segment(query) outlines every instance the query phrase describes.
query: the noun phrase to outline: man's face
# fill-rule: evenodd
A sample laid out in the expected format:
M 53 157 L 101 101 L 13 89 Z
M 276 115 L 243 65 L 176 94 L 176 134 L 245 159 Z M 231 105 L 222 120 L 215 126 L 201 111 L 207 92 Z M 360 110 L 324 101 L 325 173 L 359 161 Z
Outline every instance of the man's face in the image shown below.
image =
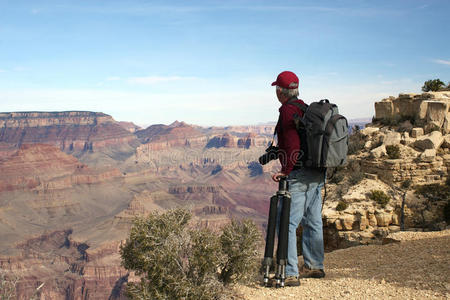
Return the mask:
M 279 102 L 283 104 L 285 101 L 286 100 L 284 96 L 281 92 L 281 91 L 277 86 L 276 89 L 276 94 L 279 101 Z

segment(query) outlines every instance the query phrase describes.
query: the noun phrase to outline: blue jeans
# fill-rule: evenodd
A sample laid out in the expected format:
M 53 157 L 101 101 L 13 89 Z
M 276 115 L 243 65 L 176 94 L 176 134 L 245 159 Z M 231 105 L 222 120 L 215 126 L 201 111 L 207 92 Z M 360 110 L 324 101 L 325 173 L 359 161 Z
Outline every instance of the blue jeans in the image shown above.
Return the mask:
M 323 269 L 324 253 L 322 218 L 321 210 L 322 204 L 321 190 L 324 184 L 325 176 L 325 171 L 310 169 L 293 170 L 288 176 L 289 185 L 289 190 L 291 194 L 291 201 L 288 246 L 288 259 L 286 269 L 286 276 L 298 276 L 298 270 L 297 242 L 296 231 L 297 227 L 301 223 L 303 228 L 302 247 L 304 262 L 307 266 L 313 269 Z

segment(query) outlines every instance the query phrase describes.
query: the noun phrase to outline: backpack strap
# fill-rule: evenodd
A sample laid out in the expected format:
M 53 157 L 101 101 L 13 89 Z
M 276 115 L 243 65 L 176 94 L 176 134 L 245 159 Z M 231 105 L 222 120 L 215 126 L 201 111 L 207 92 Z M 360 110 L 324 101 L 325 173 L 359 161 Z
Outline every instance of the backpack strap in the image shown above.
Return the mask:
M 304 103 L 297 102 L 298 99 L 296 98 L 291 98 L 287 103 L 287 104 L 291 104 L 297 107 L 305 113 L 308 107 L 309 106 Z

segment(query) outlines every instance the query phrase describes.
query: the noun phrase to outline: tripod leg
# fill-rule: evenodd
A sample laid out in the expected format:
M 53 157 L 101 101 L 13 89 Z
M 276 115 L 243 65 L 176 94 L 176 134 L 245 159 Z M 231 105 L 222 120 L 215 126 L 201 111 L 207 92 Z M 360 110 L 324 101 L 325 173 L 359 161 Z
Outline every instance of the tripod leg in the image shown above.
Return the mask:
M 277 211 L 278 197 L 275 195 L 271 197 L 270 204 L 270 209 L 269 211 L 268 222 L 266 240 L 265 250 L 263 263 L 264 273 L 264 286 L 270 286 L 269 282 L 269 278 L 270 268 L 272 264 L 273 260 L 274 244 L 276 224 L 277 215 Z
M 280 226 L 278 243 L 277 254 L 277 269 L 275 279 L 276 277 L 276 287 L 284 287 L 285 283 L 286 275 L 287 253 L 288 248 L 289 226 L 290 213 L 291 199 L 289 194 L 284 194 L 286 195 L 280 196 L 282 204 L 282 208 L 280 220 Z

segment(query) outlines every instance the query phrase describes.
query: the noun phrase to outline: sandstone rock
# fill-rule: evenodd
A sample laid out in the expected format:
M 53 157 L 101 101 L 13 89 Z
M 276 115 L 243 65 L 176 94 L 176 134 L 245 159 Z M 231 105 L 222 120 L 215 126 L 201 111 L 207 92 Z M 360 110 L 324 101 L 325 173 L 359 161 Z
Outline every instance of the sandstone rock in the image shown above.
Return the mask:
M 368 213 L 368 222 L 370 226 L 375 227 L 377 226 L 377 219 L 374 214 L 370 213 L 369 215 Z
M 375 174 L 366 173 L 364 174 L 366 178 L 374 180 L 378 180 L 378 176 L 379 175 Z
M 440 145 L 444 148 L 450 148 L 450 134 L 448 134 L 444 136 L 444 140 L 442 145 Z
M 384 212 L 379 212 L 375 214 L 375 216 L 377 221 L 377 225 L 380 227 L 386 227 L 390 224 L 392 223 L 392 215 Z
M 371 157 L 378 158 L 379 158 L 386 155 L 386 149 L 385 145 L 382 145 L 376 148 L 371 150 L 370 153 Z
M 379 132 L 379 128 L 377 127 L 367 127 L 365 128 L 360 130 L 360 133 L 365 136 L 369 136 L 375 133 Z
M 373 141 L 369 140 L 364 144 L 364 149 L 369 150 L 372 146 L 372 142 Z
M 344 228 L 340 219 L 336 219 L 334 223 L 335 224 L 335 228 L 339 231 L 343 230 Z
M 411 137 L 416 138 L 417 138 L 423 135 L 424 133 L 424 132 L 423 128 L 413 128 L 411 131 Z
M 391 145 L 395 145 L 400 144 L 401 138 L 401 134 L 398 132 L 388 132 L 383 138 L 383 144 L 386 146 Z
M 395 225 L 391 225 L 387 228 L 389 228 L 390 233 L 399 232 L 400 230 L 400 226 Z
M 436 155 L 436 150 L 434 149 L 427 149 L 419 156 L 423 159 L 434 159 Z
M 419 137 L 414 144 L 414 146 L 422 150 L 429 149 L 438 149 L 442 144 L 444 140 L 444 138 L 441 133 L 442 132 L 436 131 L 434 131 L 426 135 Z
M 449 104 L 445 101 L 427 101 L 428 103 L 427 114 L 426 119 L 428 123 L 432 123 L 439 127 L 443 127 L 442 126 L 447 115 L 448 109 Z
M 442 128 L 445 134 L 450 133 L 450 113 L 449 111 L 446 115 Z
M 356 216 L 347 214 L 342 218 L 340 220 L 344 230 L 348 230 L 348 231 L 353 229 L 353 224 L 355 221 L 355 217 Z
M 394 107 L 392 101 L 382 101 L 380 102 L 375 102 L 375 118 L 378 119 L 387 119 L 392 117 L 394 111 Z
M 399 219 L 397 214 L 393 214 L 392 216 L 392 220 L 391 224 L 394 225 L 399 225 Z

